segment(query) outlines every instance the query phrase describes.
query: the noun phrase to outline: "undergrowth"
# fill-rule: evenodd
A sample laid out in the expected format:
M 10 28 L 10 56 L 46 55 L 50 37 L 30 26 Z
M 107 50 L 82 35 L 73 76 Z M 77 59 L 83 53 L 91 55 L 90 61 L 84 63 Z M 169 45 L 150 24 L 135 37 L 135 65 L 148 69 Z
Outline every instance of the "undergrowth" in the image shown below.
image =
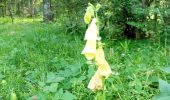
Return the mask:
M 165 47 L 157 44 L 148 39 L 149 40 L 105 40 L 106 44 L 105 51 L 106 57 L 111 66 L 113 73 L 111 76 L 105 83 L 106 84 L 103 91 L 95 92 L 96 91 L 91 91 L 86 87 L 89 81 L 94 72 L 93 68 L 87 66 L 85 62 L 85 58 L 81 54 L 84 44 L 85 44 L 81 35 L 73 35 L 65 33 L 61 25 L 54 23 L 45 24 L 37 21 L 33 21 L 29 23 L 22 21 L 15 22 L 14 24 L 8 23 L 1 21 L 0 28 L 0 100 L 9 100 L 12 92 L 16 93 L 18 100 L 30 100 L 33 98 L 38 98 L 38 100 L 72 100 L 76 99 L 81 100 L 114 100 L 112 99 L 121 100 L 149 100 L 155 95 L 159 93 L 158 84 L 158 78 L 161 78 L 170 81 L 170 77 L 159 69 L 163 67 L 168 66 L 170 59 L 170 51 L 169 47 Z

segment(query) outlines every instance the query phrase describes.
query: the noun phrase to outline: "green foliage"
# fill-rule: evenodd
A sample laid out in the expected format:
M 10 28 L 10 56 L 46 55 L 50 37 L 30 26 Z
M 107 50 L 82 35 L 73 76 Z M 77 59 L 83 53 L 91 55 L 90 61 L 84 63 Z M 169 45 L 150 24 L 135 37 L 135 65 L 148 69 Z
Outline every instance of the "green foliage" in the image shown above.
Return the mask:
M 101 35 L 107 38 L 108 39 L 118 39 L 127 37 L 129 38 L 138 39 L 149 38 L 154 41 L 159 43 L 170 43 L 168 39 L 170 36 L 169 32 L 170 33 L 169 29 L 170 25 L 170 21 L 169 17 L 170 13 L 170 5 L 169 0 L 116 0 L 112 1 L 106 0 L 82 0 L 84 1 L 76 0 L 66 0 L 62 1 L 58 0 L 50 0 L 51 17 L 50 16 L 51 20 L 54 16 L 54 22 L 59 23 L 64 27 L 65 33 L 70 34 L 78 34 L 82 35 L 85 30 L 87 26 L 83 23 L 83 15 L 86 11 L 89 12 L 93 12 L 91 13 L 86 13 L 86 21 L 87 25 L 90 21 L 90 18 L 95 15 L 92 8 L 94 8 L 93 6 L 89 6 L 87 10 L 86 8 L 90 3 L 94 5 L 96 5 L 96 10 L 98 13 L 101 22 L 100 29 Z M 11 16 L 10 11 L 11 11 L 14 18 L 14 20 L 16 16 L 23 17 L 32 17 L 33 19 L 36 17 L 42 17 L 43 15 L 43 0 L 1 0 L 0 3 L 0 16 L 4 17 L 5 16 Z
M 160 79 L 159 80 L 159 84 L 160 92 L 165 93 L 166 93 L 170 92 L 170 84 L 167 83 L 167 82 Z
M 161 79 L 159 79 L 159 86 L 160 94 L 157 95 L 153 97 L 153 100 L 168 100 L 170 97 L 170 84 L 167 82 Z M 165 67 L 160 69 L 163 70 L 165 72 L 170 73 L 170 69 L 169 71 L 170 68 L 169 67 Z
M 100 16 L 103 20 L 102 24 L 103 23 L 105 23 L 105 24 L 102 29 L 103 30 L 103 34 L 107 36 L 109 38 L 116 38 L 124 36 L 124 35 L 129 37 L 132 38 L 153 38 L 157 41 L 160 41 L 160 37 L 164 37 L 162 38 L 164 41 L 166 34 L 167 30 L 166 29 L 169 25 L 166 20 L 167 20 L 167 13 L 169 9 L 166 5 L 168 5 L 168 1 L 164 0 L 155 1 L 148 2 L 148 0 L 144 0 L 145 2 L 146 3 L 142 3 L 142 0 L 116 0 L 112 1 L 104 2 L 103 9 L 101 12 Z M 163 3 L 165 5 L 162 5 L 162 1 Z
M 106 46 L 105 50 L 107 59 L 110 63 L 111 67 L 114 72 L 109 79 L 105 81 L 106 86 L 105 86 L 103 91 L 97 92 L 91 91 L 86 87 L 93 73 L 94 69 L 88 67 L 84 62 L 86 61 L 80 54 L 83 44 L 82 40 L 80 36 L 72 35 L 65 34 L 64 26 L 61 26 L 60 23 L 52 23 L 46 24 L 38 22 L 41 19 L 35 19 L 34 21 L 31 19 L 27 19 L 19 20 L 18 18 L 14 24 L 10 24 L 7 18 L 3 19 L 1 17 L 0 32 L 0 99 L 3 100 L 10 99 L 11 93 L 14 92 L 19 100 L 32 100 L 32 98 L 36 98 L 39 100 L 67 100 L 84 99 L 91 100 L 95 99 L 100 100 L 125 99 L 151 99 L 154 95 L 159 94 L 158 81 L 159 83 L 158 76 L 162 79 L 169 81 L 170 80 L 169 76 L 162 72 L 161 72 L 160 68 L 168 70 L 162 66 L 168 65 L 170 56 L 169 53 L 169 49 L 148 40 L 133 41 L 131 40 L 116 40 L 118 41 L 105 40 Z
M 63 0 L 65 1 L 57 0 L 52 0 L 52 10 L 55 17 L 54 23 L 41 23 L 42 18 L 22 18 L 25 17 L 31 17 L 31 6 L 29 6 L 31 0 L 15 0 L 15 2 L 12 6 L 12 13 L 15 15 L 14 24 L 10 24 L 12 20 L 8 17 L 0 18 L 0 99 L 3 100 L 9 99 L 16 96 L 18 100 L 22 99 L 31 100 L 36 97 L 39 100 L 73 100 L 77 99 L 98 100 L 110 100 L 114 99 L 131 100 L 139 99 L 143 100 L 148 99 L 161 100 L 169 98 L 169 81 L 170 83 L 169 67 L 162 67 L 170 64 L 170 49 L 169 45 L 170 29 L 170 21 L 169 17 L 170 13 L 169 2 L 168 0 L 146 0 L 144 4 L 139 0 L 98 0 L 98 4 L 95 0 Z M 95 69 L 84 64 L 85 60 L 80 54 L 83 45 L 81 36 L 71 34 L 78 34 L 83 35 L 87 26 L 83 23 L 83 17 L 89 2 L 95 5 L 98 16 L 101 20 L 100 25 L 100 29 L 102 37 L 105 41 L 106 45 L 105 51 L 107 60 L 110 62 L 112 70 L 114 71 L 110 78 L 105 83 L 106 85 L 103 91 L 95 92 L 88 90 L 86 87 Z M 0 0 L 0 12 L 2 16 L 5 16 L 3 11 L 5 6 L 8 8 L 12 0 Z M 37 0 L 33 5 L 37 11 L 37 15 L 42 16 L 42 0 Z M 149 38 L 155 41 L 154 42 L 149 40 L 119 40 L 119 38 L 124 38 L 124 35 L 137 38 Z M 17 10 L 17 4 L 22 4 L 21 11 Z M 9 16 L 9 9 L 6 10 L 6 15 Z M 162 40 L 164 41 L 164 45 L 161 44 Z M 91 8 L 89 8 L 89 9 L 91 13 Z M 20 16 L 19 18 L 15 16 Z
M 168 30 L 169 25 L 169 21 L 165 21 L 165 20 L 169 20 L 168 15 L 169 17 L 169 9 L 168 5 L 169 5 L 167 0 L 153 1 L 155 0 L 143 0 L 145 1 L 143 4 L 142 0 L 122 0 L 106 1 L 101 0 L 97 1 L 101 4 L 101 9 L 97 12 L 99 12 L 99 16 L 101 20 L 101 24 L 100 31 L 101 29 L 101 34 L 109 39 L 125 38 L 123 37 L 126 36 L 130 38 L 138 38 L 136 39 L 145 38 L 150 38 L 156 41 L 156 42 L 160 42 L 161 40 L 165 40 L 166 36 L 169 34 Z M 85 13 L 85 10 L 87 6 L 87 2 L 82 2 L 76 1 L 72 0 L 74 1 L 68 1 L 70 2 L 65 4 L 56 1 L 56 5 L 55 8 L 57 8 L 56 14 L 57 18 L 63 18 L 64 16 L 68 16 L 69 17 L 65 17 L 69 19 L 68 21 L 73 20 L 77 22 L 69 22 L 67 25 L 68 30 L 67 33 L 83 33 L 81 32 L 72 32 L 76 29 L 84 31 L 85 27 L 81 27 L 82 19 L 83 18 L 82 13 Z M 98 3 L 90 0 L 88 1 L 91 2 L 95 5 Z M 60 13 L 65 9 L 64 11 L 66 12 L 62 13 Z M 77 4 L 81 4 L 78 7 Z

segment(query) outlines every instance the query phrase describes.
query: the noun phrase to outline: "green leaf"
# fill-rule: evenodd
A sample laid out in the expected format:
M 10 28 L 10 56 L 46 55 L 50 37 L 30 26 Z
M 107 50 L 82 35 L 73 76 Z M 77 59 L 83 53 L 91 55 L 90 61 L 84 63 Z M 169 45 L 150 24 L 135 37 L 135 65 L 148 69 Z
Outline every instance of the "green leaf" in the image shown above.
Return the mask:
M 84 76 L 82 76 L 78 78 L 73 78 L 71 81 L 72 84 L 81 84 L 84 79 L 85 81 L 86 77 Z
M 48 93 L 51 92 L 56 92 L 58 87 L 58 83 L 53 83 L 49 86 L 45 86 L 43 89 L 43 91 Z
M 36 100 L 47 100 L 47 94 L 43 93 L 40 93 L 37 95 L 38 99 Z M 32 100 L 32 96 L 31 99 Z
M 2 80 L 5 76 L 0 73 L 0 80 Z
M 86 8 L 86 13 L 88 13 L 92 16 L 90 17 L 94 17 L 94 6 L 90 3 L 89 2 L 87 9 Z
M 167 73 L 170 73 L 170 67 L 163 67 L 165 68 L 161 68 L 161 70 Z
M 43 82 L 38 82 L 38 84 L 40 87 L 44 87 L 45 85 L 45 83 Z
M 101 6 L 98 2 L 96 6 L 96 11 L 98 11 L 101 7 Z
M 89 66 L 88 73 L 87 77 L 90 78 L 94 75 L 95 71 L 95 70 L 94 66 Z
M 152 100 L 170 100 L 170 93 L 162 93 L 158 95 L 157 95 L 152 98 Z
M 60 82 L 66 78 L 58 76 L 54 73 L 50 72 L 49 74 L 48 72 L 47 79 L 47 83 L 51 83 L 56 82 L 54 83 Z
M 159 88 L 162 93 L 165 92 L 170 92 L 170 84 L 167 82 L 161 79 L 159 79 Z
M 63 95 L 63 88 L 60 89 L 56 92 L 54 98 L 53 96 L 53 100 L 61 100 Z
M 66 91 L 63 95 L 62 100 L 75 100 L 77 97 L 68 91 Z

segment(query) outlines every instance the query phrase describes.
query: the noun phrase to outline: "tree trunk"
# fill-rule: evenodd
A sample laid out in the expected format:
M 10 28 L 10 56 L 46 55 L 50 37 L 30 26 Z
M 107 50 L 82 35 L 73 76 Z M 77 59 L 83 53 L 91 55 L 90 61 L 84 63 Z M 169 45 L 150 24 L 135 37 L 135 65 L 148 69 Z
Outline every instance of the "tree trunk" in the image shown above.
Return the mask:
M 31 16 L 34 20 L 35 14 L 35 4 L 36 0 L 31 0 Z
M 142 0 L 142 7 L 145 8 L 146 6 L 146 0 Z
M 17 6 L 17 10 L 16 13 L 19 17 L 21 15 L 20 2 L 18 2 L 16 6 Z
M 48 22 L 53 20 L 53 17 L 51 9 L 51 0 L 43 0 L 44 11 L 43 12 L 43 18 L 44 22 Z
M 14 18 L 12 9 L 12 5 L 10 4 L 9 8 L 9 12 L 11 19 L 13 25 L 14 22 Z

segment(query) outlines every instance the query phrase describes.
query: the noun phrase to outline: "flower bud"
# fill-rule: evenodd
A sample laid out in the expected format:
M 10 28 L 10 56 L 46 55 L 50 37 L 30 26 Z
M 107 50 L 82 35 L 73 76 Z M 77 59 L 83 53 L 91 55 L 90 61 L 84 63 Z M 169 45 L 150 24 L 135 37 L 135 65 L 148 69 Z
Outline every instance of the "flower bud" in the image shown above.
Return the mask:
M 88 24 L 91 22 L 91 14 L 86 12 L 84 16 L 84 21 L 87 25 Z
M 98 3 L 96 6 L 96 11 L 98 11 L 101 7 L 102 6 Z

